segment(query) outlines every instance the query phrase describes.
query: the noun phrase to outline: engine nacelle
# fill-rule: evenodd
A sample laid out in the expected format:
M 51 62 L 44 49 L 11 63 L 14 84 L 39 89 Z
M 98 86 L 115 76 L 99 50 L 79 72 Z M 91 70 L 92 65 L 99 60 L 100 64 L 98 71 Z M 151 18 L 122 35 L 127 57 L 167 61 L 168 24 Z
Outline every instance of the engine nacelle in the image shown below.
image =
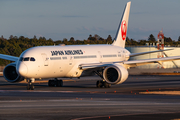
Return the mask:
M 122 66 L 118 64 L 114 64 L 111 66 L 109 66 L 104 69 L 103 73 L 103 77 L 107 83 L 112 84 L 119 84 L 124 82 L 128 77 L 128 73 L 127 69 Z
M 24 78 L 19 75 L 16 71 L 16 63 L 11 63 L 9 64 L 4 68 L 3 73 L 4 78 L 9 82 L 13 83 L 14 82 L 18 82 L 23 81 Z

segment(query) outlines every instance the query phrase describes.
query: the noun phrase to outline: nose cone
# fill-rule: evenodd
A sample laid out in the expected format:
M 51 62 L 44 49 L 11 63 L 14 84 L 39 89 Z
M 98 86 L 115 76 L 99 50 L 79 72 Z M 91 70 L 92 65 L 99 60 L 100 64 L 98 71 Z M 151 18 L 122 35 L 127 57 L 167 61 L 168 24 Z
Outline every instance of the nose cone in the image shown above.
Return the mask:
M 18 73 L 22 76 L 26 76 L 28 71 L 27 67 L 22 61 L 19 65 L 18 69 Z

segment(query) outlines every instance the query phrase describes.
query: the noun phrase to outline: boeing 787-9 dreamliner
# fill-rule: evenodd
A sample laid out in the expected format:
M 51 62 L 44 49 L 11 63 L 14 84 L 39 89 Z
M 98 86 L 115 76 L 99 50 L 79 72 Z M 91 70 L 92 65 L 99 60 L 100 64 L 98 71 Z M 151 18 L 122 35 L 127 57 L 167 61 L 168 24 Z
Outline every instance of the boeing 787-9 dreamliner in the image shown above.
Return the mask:
M 131 2 L 128 2 L 124 10 L 117 32 L 114 42 L 110 45 L 106 44 L 100 45 L 71 45 L 59 46 L 61 45 L 55 46 L 43 46 L 33 47 L 26 50 L 18 57 L 7 55 L 0 54 L 0 58 L 8 60 L 15 62 L 9 64 L 4 68 L 3 73 L 5 79 L 9 82 L 19 82 L 23 80 L 28 81 L 27 90 L 33 90 L 34 88 L 33 82 L 37 79 L 49 78 L 53 78 L 53 80 L 49 80 L 48 85 L 51 86 L 55 86 L 59 87 L 63 86 L 63 81 L 57 79 L 59 78 L 66 77 L 70 78 L 77 77 L 81 77 L 83 72 L 83 74 L 88 72 L 85 71 L 92 71 L 98 75 L 103 80 L 97 81 L 96 86 L 99 87 L 104 87 L 108 88 L 112 85 L 120 84 L 124 82 L 128 77 L 128 68 L 151 63 L 160 63 L 164 61 L 169 61 L 176 60 L 180 59 L 180 56 L 169 57 L 163 58 L 158 58 L 142 60 L 137 60 L 127 61 L 132 56 L 147 54 L 155 52 L 161 52 L 159 51 L 154 51 L 139 53 L 131 53 L 125 49 L 125 44 L 129 17 Z

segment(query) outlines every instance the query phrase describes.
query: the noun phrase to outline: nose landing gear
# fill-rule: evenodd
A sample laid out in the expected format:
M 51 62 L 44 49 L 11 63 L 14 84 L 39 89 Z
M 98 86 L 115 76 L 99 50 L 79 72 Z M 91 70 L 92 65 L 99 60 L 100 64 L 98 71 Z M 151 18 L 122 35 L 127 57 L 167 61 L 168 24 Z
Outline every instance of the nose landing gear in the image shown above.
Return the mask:
M 25 81 L 28 81 L 27 90 L 34 90 L 34 86 L 32 82 L 36 81 L 35 80 L 34 78 L 30 79 Z
M 33 83 L 28 83 L 27 88 L 27 90 L 34 90 L 34 86 Z

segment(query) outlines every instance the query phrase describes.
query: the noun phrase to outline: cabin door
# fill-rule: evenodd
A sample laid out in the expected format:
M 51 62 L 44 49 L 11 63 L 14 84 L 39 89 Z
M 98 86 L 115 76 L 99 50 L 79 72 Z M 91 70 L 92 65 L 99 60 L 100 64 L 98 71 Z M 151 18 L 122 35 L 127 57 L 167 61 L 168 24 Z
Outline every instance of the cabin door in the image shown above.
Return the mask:
M 73 63 L 73 56 L 69 56 L 69 65 L 71 66 Z
M 44 66 L 48 66 L 49 62 L 49 59 L 45 53 L 43 53 L 41 54 L 44 62 Z
M 102 62 L 103 60 L 103 58 L 101 57 L 103 57 L 100 51 L 98 51 L 99 57 L 99 62 Z

